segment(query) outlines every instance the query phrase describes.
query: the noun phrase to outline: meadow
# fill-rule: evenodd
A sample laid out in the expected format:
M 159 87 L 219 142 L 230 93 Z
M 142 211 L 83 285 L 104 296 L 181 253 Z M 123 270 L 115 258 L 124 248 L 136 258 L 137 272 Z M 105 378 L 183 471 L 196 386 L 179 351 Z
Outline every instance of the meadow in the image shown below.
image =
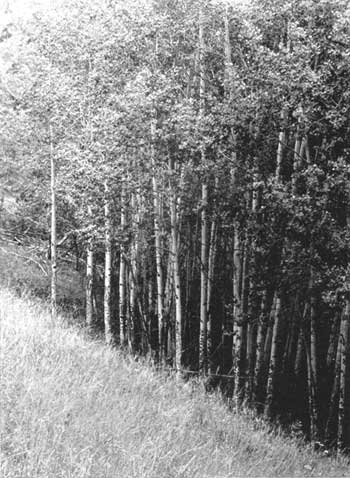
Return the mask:
M 108 478 L 153 478 L 295 477 L 349 477 L 350 463 L 345 456 L 332 457 L 314 451 L 298 437 L 288 437 L 279 429 L 273 429 L 248 410 L 230 410 L 218 393 L 207 394 L 199 380 L 185 381 L 169 373 L 156 371 L 151 364 L 108 348 L 97 340 L 91 340 L 82 328 L 72 327 L 62 316 L 57 323 L 52 323 L 46 304 L 23 293 L 21 298 L 8 289 L 2 289 L 0 294 L 1 344 L 1 474 L 2 478 Z

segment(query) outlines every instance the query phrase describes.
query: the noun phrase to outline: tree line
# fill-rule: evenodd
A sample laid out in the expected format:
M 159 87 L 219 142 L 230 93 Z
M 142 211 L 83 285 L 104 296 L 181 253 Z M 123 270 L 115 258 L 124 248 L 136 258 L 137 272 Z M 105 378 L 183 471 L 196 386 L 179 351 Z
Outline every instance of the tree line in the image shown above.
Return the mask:
M 107 345 L 124 347 L 181 371 L 195 371 L 207 376 L 210 387 L 220 383 L 230 397 L 286 424 L 299 423 L 308 438 L 342 450 L 350 446 L 350 270 L 349 266 L 350 212 L 350 12 L 348 2 L 335 0 L 265 0 L 248 3 L 191 1 L 87 2 L 68 0 L 55 12 L 38 15 L 4 42 L 10 59 L 2 87 L 2 151 L 7 179 L 22 192 L 18 200 L 21 207 L 11 226 L 34 236 L 51 237 L 52 282 L 51 287 L 52 311 L 56 313 L 56 279 L 60 255 L 56 245 L 64 242 L 83 258 L 86 289 L 85 308 L 86 325 L 91 329 L 103 328 Z

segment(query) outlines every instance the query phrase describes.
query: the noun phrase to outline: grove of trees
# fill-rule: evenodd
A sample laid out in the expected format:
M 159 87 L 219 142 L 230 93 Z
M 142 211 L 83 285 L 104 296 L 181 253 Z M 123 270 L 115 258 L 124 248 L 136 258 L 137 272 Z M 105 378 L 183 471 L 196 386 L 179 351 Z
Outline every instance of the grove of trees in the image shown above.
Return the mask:
M 30 21 L 8 26 L 0 41 L 3 64 L 0 81 L 0 181 L 17 194 L 18 214 L 2 224 L 30 237 L 51 240 L 52 282 L 52 310 L 56 310 L 56 277 L 60 268 L 60 247 L 63 243 L 75 254 L 86 285 L 86 324 L 91 330 L 104 329 L 106 343 L 152 357 L 157 363 L 183 372 L 207 375 L 208 388 L 220 384 L 229 397 L 285 424 L 298 423 L 310 440 L 341 449 L 350 448 L 350 6 L 347 0 L 254 0 L 250 2 L 189 0 L 110 1 L 66 0 L 55 10 L 35 15 Z

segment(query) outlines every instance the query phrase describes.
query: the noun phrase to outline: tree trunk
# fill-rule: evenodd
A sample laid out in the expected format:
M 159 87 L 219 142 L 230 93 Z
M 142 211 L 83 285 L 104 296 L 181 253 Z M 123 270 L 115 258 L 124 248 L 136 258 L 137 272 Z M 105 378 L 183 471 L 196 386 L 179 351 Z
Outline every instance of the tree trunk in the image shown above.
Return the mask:
M 281 320 L 281 301 L 280 297 L 276 296 L 275 305 L 273 329 L 272 339 L 271 352 L 268 376 L 266 396 L 265 411 L 265 416 L 270 419 L 273 418 L 275 410 L 274 409 L 275 395 L 277 374 L 278 370 L 279 352 L 279 339 Z
M 339 451 L 344 448 L 346 440 L 345 403 L 346 396 L 345 396 L 347 368 L 349 353 L 350 339 L 349 341 L 350 319 L 350 297 L 348 296 L 346 300 L 345 310 L 342 319 L 342 330 L 340 338 L 340 358 L 339 397 L 338 420 L 337 449 Z
M 201 273 L 200 277 L 201 281 L 200 286 L 200 323 L 199 346 L 199 369 L 206 375 L 208 371 L 207 334 L 207 324 L 208 316 L 207 303 L 208 293 L 207 289 L 208 275 L 208 246 L 207 241 L 208 229 L 207 218 L 208 196 L 208 190 L 206 164 L 206 157 L 205 146 L 201 144 L 201 158 L 204 169 L 204 177 L 202 185 L 201 212 Z M 199 119 L 201 128 L 205 112 L 205 84 L 204 49 L 203 12 L 202 8 L 200 12 L 199 29 L 199 71 L 200 75 L 199 82 L 199 92 L 200 104 Z
M 310 432 L 311 440 L 319 440 L 319 427 L 318 404 L 317 405 L 318 394 L 317 359 L 317 348 L 316 325 L 316 298 L 313 291 L 314 283 L 313 270 L 311 274 L 310 292 L 311 296 L 310 303 L 310 350 L 309 355 L 307 347 L 308 373 L 309 399 L 310 419 Z
M 89 237 L 87 248 L 86 275 L 86 323 L 87 327 L 91 329 L 94 324 L 93 309 L 93 277 L 94 261 L 93 242 L 93 238 Z M 92 217 L 92 211 L 89 205 L 88 210 L 89 219 Z
M 256 403 L 258 402 L 261 394 L 261 385 L 262 375 L 264 372 L 264 346 L 266 338 L 268 323 L 267 312 L 267 292 L 265 289 L 262 301 L 261 308 L 261 312 L 259 318 L 258 328 L 257 335 L 256 354 L 256 358 L 254 374 L 254 383 L 252 400 Z
M 284 148 L 285 148 L 286 137 L 285 128 L 285 124 L 287 117 L 287 113 L 286 108 L 283 108 L 281 112 L 281 125 L 279 135 L 278 143 L 277 156 L 276 166 L 275 177 L 278 184 L 281 180 L 281 173 L 283 157 Z
M 111 221 L 110 200 L 109 195 L 110 193 L 108 183 L 109 182 L 105 181 L 105 195 L 104 202 L 105 224 L 105 268 L 104 291 L 104 319 L 105 341 L 108 346 L 114 345 L 113 342 L 112 326 L 111 321 L 111 287 L 112 265 L 112 228 Z
M 51 317 L 53 321 L 56 321 L 57 315 L 57 247 L 56 216 L 56 173 L 54 152 L 53 141 L 53 134 L 51 121 L 49 126 L 50 144 L 50 155 L 51 177 L 51 246 Z
M 126 267 L 124 238 L 126 223 L 126 216 L 125 205 L 126 201 L 125 194 L 125 185 L 122 181 L 121 192 L 121 225 L 122 239 L 120 245 L 120 253 L 119 276 L 119 332 L 120 346 L 123 347 L 127 344 L 126 323 Z
M 163 302 L 164 298 L 163 285 L 162 249 L 162 243 L 160 226 L 161 214 L 158 186 L 156 175 L 156 171 L 154 153 L 155 129 L 155 122 L 152 122 L 151 130 L 152 138 L 152 151 L 153 175 L 152 179 L 153 193 L 154 223 L 155 256 L 156 260 L 156 277 L 157 291 L 156 295 L 157 299 L 158 335 L 158 353 L 160 361 L 164 360 L 165 354 L 164 319 L 164 306 Z
M 171 250 L 172 256 L 172 264 L 174 285 L 175 301 L 175 367 L 177 371 L 181 371 L 182 363 L 182 356 L 183 352 L 182 347 L 182 311 L 181 288 L 180 266 L 179 259 L 178 232 L 178 222 L 176 209 L 177 203 L 174 184 L 171 184 L 170 205 L 171 235 L 171 242 L 172 246 Z M 170 169 L 173 173 L 175 168 L 173 159 L 169 159 Z
M 217 222 L 214 218 L 211 225 L 210 244 L 208 260 L 208 270 L 207 293 L 207 314 L 208 318 L 207 327 L 207 346 L 208 360 L 211 373 L 214 371 L 213 367 L 212 356 L 211 358 L 212 350 L 212 327 L 213 317 L 211 304 L 214 279 L 215 267 L 215 263 L 217 247 Z

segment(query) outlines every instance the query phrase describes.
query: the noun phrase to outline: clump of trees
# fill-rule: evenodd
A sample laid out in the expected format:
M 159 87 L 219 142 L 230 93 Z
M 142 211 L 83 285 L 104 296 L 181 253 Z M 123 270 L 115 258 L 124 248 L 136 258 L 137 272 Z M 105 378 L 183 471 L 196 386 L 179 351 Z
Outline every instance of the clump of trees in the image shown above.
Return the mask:
M 72 240 L 86 259 L 86 324 L 91 328 L 103 326 L 107 343 L 152 356 L 160 363 L 209 375 L 212 384 L 223 375 L 227 394 L 256 408 L 268 418 L 290 423 L 299 421 L 310 439 L 343 449 L 350 446 L 350 134 L 350 12 L 348 2 L 336 0 L 262 0 L 241 5 L 234 2 L 177 1 L 121 2 L 83 2 L 68 0 L 57 12 L 37 17 L 21 31 L 22 44 L 5 75 L 16 80 L 15 91 L 2 90 L 2 158 L 22 165 L 22 175 L 34 185 L 39 177 L 41 206 L 29 185 L 20 202 L 38 224 L 49 203 L 55 205 L 58 239 L 52 239 L 54 309 L 55 243 L 63 237 Z M 5 39 L 8 50 L 18 36 Z

